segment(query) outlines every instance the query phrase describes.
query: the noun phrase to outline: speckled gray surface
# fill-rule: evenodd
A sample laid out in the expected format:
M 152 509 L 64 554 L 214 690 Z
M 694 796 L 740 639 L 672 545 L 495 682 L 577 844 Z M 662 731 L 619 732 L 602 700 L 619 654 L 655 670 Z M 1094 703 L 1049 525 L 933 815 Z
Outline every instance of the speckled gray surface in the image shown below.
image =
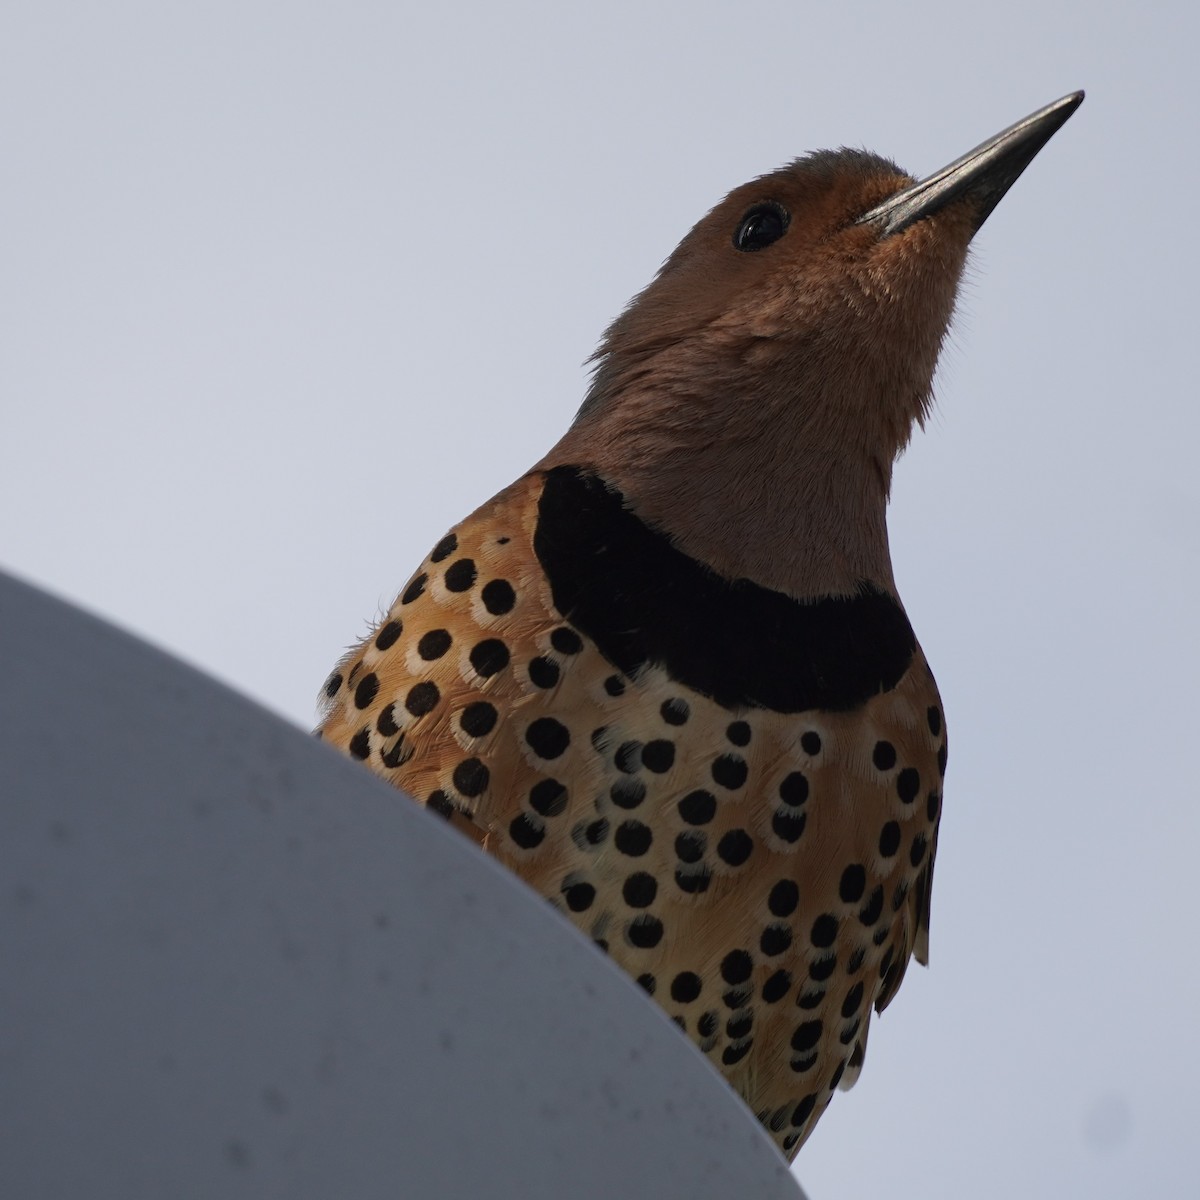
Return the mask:
M 798 1199 L 796 1183 L 749 1113 L 652 1004 L 542 903 L 451 831 L 300 732 L 161 653 L 22 584 L 0 575 L 0 1154 L 0 1196 L 47 1197 L 497 1197 Z

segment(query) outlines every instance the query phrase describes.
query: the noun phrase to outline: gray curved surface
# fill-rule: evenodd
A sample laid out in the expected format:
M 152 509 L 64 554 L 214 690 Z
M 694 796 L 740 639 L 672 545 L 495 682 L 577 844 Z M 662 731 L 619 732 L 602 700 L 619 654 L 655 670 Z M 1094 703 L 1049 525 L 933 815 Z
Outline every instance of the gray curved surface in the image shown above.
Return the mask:
M 443 824 L 294 728 L 144 643 L 0 574 L 0 1196 L 41 1197 L 521 1197 L 798 1200 L 801 1194 L 778 1153 L 716 1074 L 645 997 L 541 901 Z

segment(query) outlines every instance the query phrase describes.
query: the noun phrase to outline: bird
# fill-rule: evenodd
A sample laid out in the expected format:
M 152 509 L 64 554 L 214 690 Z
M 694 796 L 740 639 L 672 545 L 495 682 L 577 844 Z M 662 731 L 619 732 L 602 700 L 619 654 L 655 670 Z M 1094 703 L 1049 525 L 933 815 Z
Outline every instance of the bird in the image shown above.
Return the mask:
M 896 996 L 911 958 L 927 964 L 930 899 L 947 757 L 946 723 L 936 683 L 897 593 L 885 517 L 894 462 L 930 410 L 933 377 L 972 237 L 1016 179 L 1084 99 L 1079 91 L 1047 105 L 920 182 L 883 157 L 857 149 L 813 152 L 735 189 L 700 220 L 602 337 L 587 394 L 566 433 L 532 468 L 439 539 L 373 630 L 343 657 L 324 686 L 317 734 L 471 838 L 545 898 L 651 995 L 744 1100 L 788 1160 L 795 1156 L 835 1094 L 860 1076 L 870 1022 Z

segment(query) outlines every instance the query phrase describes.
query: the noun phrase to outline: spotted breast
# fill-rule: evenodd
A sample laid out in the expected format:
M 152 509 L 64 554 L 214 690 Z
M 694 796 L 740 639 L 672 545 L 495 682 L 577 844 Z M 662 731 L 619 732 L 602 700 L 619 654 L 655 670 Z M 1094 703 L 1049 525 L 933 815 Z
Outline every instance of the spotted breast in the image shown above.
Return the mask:
M 323 735 L 469 834 L 555 905 L 652 995 L 741 1093 L 786 1152 L 794 1152 L 837 1088 L 858 1077 L 871 1014 L 893 996 L 913 950 L 922 958 L 946 744 L 936 688 L 898 603 L 878 591 L 812 605 L 714 575 L 628 511 L 619 494 L 594 475 L 569 467 L 531 474 L 479 510 L 439 542 L 374 634 L 348 655 L 328 681 Z

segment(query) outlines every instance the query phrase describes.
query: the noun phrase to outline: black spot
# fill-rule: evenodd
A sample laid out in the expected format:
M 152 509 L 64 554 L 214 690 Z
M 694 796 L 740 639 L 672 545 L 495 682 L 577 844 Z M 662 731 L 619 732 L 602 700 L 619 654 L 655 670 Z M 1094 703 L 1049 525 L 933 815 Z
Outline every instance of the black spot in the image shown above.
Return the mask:
M 801 1052 L 812 1050 L 819 1043 L 823 1030 L 823 1022 L 818 1019 L 801 1023 L 796 1029 L 791 1038 L 791 1049 Z
M 624 694 L 626 687 L 625 683 L 621 677 L 617 675 L 611 675 L 604 681 L 604 689 L 607 694 L 612 697 L 618 697 Z
M 749 1040 L 735 1046 L 727 1046 L 722 1052 L 722 1063 L 727 1066 L 731 1066 L 742 1060 L 751 1050 L 753 1042 Z
M 774 813 L 772 820 L 772 828 L 776 835 L 790 844 L 798 841 L 806 826 L 806 814 L 781 811 Z
M 880 962 L 878 974 L 881 980 L 889 974 L 893 966 L 893 962 L 894 952 L 893 947 L 889 946 Z
M 511 540 L 511 538 L 507 536 L 502 536 L 496 539 L 497 544 L 501 545 L 508 544 Z
M 807 801 L 809 794 L 809 785 L 806 776 L 800 772 L 791 772 L 781 783 L 779 789 L 779 796 L 783 803 L 791 807 L 799 807 Z
M 437 705 L 440 699 L 440 693 L 435 683 L 425 681 L 414 685 L 410 690 L 405 700 L 405 706 L 408 712 L 415 717 L 421 717 L 432 711 Z
M 875 744 L 872 757 L 875 767 L 881 771 L 889 771 L 894 767 L 897 759 L 895 748 L 889 741 L 881 740 Z
M 675 881 L 680 890 L 688 894 L 699 894 L 707 890 L 711 882 L 712 872 L 708 867 L 703 867 L 697 870 L 686 872 L 677 869 L 674 874 Z
M 855 950 L 846 964 L 846 973 L 852 975 L 860 970 L 865 960 L 865 948 L 861 946 Z
M 606 744 L 608 733 L 608 728 L 603 726 L 593 730 L 590 736 L 591 746 L 599 753 L 603 753 Z
M 619 746 L 614 755 L 614 764 L 619 771 L 628 774 L 636 773 L 640 767 L 642 743 L 635 741 L 626 741 Z
M 753 1025 L 753 1013 L 746 1014 L 732 1017 L 727 1021 L 725 1031 L 727 1037 L 734 1040 L 739 1040 L 749 1035 Z
M 780 1132 L 786 1127 L 788 1119 L 789 1111 L 787 1105 L 779 1108 L 770 1116 L 769 1127 L 772 1132 Z
M 845 1067 L 845 1062 L 838 1065 L 831 1078 L 828 1087 L 830 1091 L 835 1091 L 843 1075 Z
M 609 950 L 609 944 L 606 938 L 595 938 L 593 940 L 596 947 L 603 953 L 608 954 Z
M 791 1124 L 795 1127 L 803 1126 L 813 1112 L 817 1098 L 815 1094 L 808 1094 L 796 1106 L 791 1117 Z
M 643 765 L 650 771 L 657 774 L 666 773 L 674 763 L 675 755 L 675 746 L 671 741 L 663 739 L 656 739 L 644 744 L 641 755 Z
M 645 872 L 637 872 L 627 877 L 623 885 L 622 894 L 627 905 L 634 908 L 646 908 L 652 904 L 657 894 L 657 883 L 653 876 Z
M 801 738 L 801 747 L 805 753 L 811 757 L 815 756 L 821 752 L 822 743 L 819 734 L 814 731 L 806 731 Z
M 728 754 L 719 756 L 713 763 L 711 769 L 712 777 L 715 782 L 728 789 L 733 790 L 739 789 L 746 781 L 748 770 L 746 762 L 739 755 Z
M 846 903 L 855 903 L 861 898 L 865 890 L 866 876 L 864 867 L 859 864 L 851 864 L 845 868 L 842 874 L 839 886 L 839 896 Z
M 545 834 L 544 828 L 539 823 L 535 823 L 527 814 L 521 813 L 510 822 L 509 829 L 510 838 L 520 847 L 524 849 L 532 849 L 543 841 Z
M 768 900 L 768 907 L 773 915 L 783 918 L 790 916 L 798 906 L 799 900 L 799 886 L 793 881 L 785 878 L 776 883 L 770 893 Z
M 937 760 L 939 773 L 940 777 L 944 777 L 946 770 L 948 753 L 947 746 L 944 742 L 938 751 Z
M 860 981 L 849 991 L 843 1003 L 841 1011 L 843 1018 L 848 1019 L 854 1016 L 858 1011 L 862 1003 L 864 992 L 864 984 Z
M 680 726 L 686 723 L 690 715 L 690 708 L 687 702 L 681 698 L 670 698 L 662 703 L 660 707 L 660 714 L 664 722 L 671 725 Z
M 770 957 L 776 956 L 782 953 L 790 947 L 792 940 L 792 931 L 787 925 L 773 925 L 767 927 L 763 932 L 760 939 L 760 948 L 764 954 Z
M 657 986 L 657 980 L 653 974 L 645 973 L 638 976 L 636 981 L 649 995 L 654 996 Z
M 350 754 L 357 759 L 366 759 L 370 753 L 369 729 L 363 726 L 352 738 L 349 743 Z
M 798 996 L 797 1001 L 797 1007 L 806 1010 L 811 1010 L 819 1006 L 824 999 L 826 994 L 823 989 L 818 989 L 813 991 L 807 991 Z
M 357 677 L 361 670 L 363 665 L 361 661 L 354 664 L 350 671 L 347 681 L 347 687 L 353 687 Z
M 681 833 L 676 837 L 674 846 L 676 855 L 681 862 L 689 864 L 697 862 L 701 860 L 707 848 L 707 841 L 705 833 L 690 831 Z
M 794 1149 L 799 1142 L 800 1138 L 800 1133 L 790 1133 L 783 1140 L 783 1147 L 786 1153 Z
M 400 732 L 394 718 L 394 705 L 387 705 L 379 714 L 376 723 L 376 729 L 382 735 L 389 738 Z
M 614 843 L 619 852 L 631 857 L 640 857 L 646 853 L 652 843 L 652 832 L 649 826 L 635 820 L 627 820 L 618 826 L 614 838 Z
M 927 837 L 923 834 L 917 834 L 913 840 L 910 851 L 910 860 L 911 864 L 914 868 L 919 866 L 924 857 L 928 847 Z
M 884 899 L 882 886 L 877 886 L 872 892 L 866 903 L 860 910 L 859 919 L 864 926 L 869 927 L 875 924 L 882 914 Z
M 488 582 L 482 590 L 481 597 L 488 612 L 493 615 L 503 615 L 511 611 L 515 605 L 516 599 L 515 591 L 508 581 L 501 579 L 496 579 Z
M 582 912 L 588 910 L 594 902 L 596 891 L 593 885 L 586 883 L 576 883 L 563 888 L 563 895 L 569 909 L 573 912 Z
M 810 939 L 813 945 L 818 948 L 827 948 L 833 945 L 838 933 L 838 919 L 830 914 L 823 914 L 814 921 L 810 934 Z
M 392 647 L 402 634 L 403 628 L 402 622 L 398 620 L 389 620 L 377 633 L 375 639 L 375 647 L 381 651 L 386 651 Z
M 744 983 L 750 978 L 753 968 L 753 961 L 751 955 L 745 950 L 740 949 L 731 951 L 723 958 L 720 969 L 723 980 L 730 985 L 736 986 Z
M 471 737 L 483 737 L 492 731 L 496 724 L 498 715 L 495 706 L 485 701 L 479 701 L 468 705 L 461 714 L 459 719 L 462 730 Z
M 903 905 L 908 895 L 910 886 L 908 881 L 902 880 L 897 886 L 894 891 L 892 899 L 892 908 L 894 912 L 898 912 Z
M 861 1025 L 861 1018 L 854 1021 L 852 1025 L 842 1031 L 839 1036 L 840 1043 L 844 1046 L 849 1045 L 856 1037 Z
M 458 546 L 458 541 L 455 533 L 450 533 L 438 542 L 430 555 L 430 560 L 435 563 L 441 562 L 456 550 Z
M 442 657 L 452 644 L 452 636 L 446 629 L 435 629 L 424 634 L 420 639 L 417 647 L 419 656 L 426 661 L 433 661 Z
M 901 836 L 900 825 L 895 821 L 888 821 L 881 830 L 879 841 L 879 851 L 882 857 L 893 857 L 897 852 L 900 844 Z
M 803 602 L 745 580 L 727 581 L 674 546 L 669 537 L 641 521 L 601 478 L 569 465 L 546 471 L 533 547 L 549 581 L 555 608 L 595 642 L 606 659 L 628 676 L 650 662 L 661 664 L 672 678 L 728 708 L 757 707 L 783 712 L 851 710 L 898 683 L 912 660 L 916 638 L 896 600 L 863 581 L 854 596 Z
M 550 760 L 560 757 L 570 745 L 570 734 L 568 729 L 554 718 L 542 717 L 531 723 L 525 733 L 525 741 L 540 758 Z
M 631 778 L 619 780 L 610 787 L 609 795 L 613 803 L 619 807 L 628 810 L 638 807 L 644 801 L 646 794 L 646 787 L 639 779 Z
M 717 1012 L 713 1011 L 709 1011 L 702 1014 L 697 1023 L 697 1031 L 701 1036 L 706 1038 L 711 1037 L 716 1033 L 719 1022 L 719 1018 Z
M 663 936 L 663 925 L 659 919 L 647 914 L 642 914 L 629 923 L 626 933 L 628 941 L 636 948 L 651 948 L 657 945 Z
M 685 971 L 676 975 L 671 984 L 671 998 L 679 1003 L 689 1003 L 694 1001 L 700 996 L 702 989 L 702 982 L 699 976 L 693 972 Z
M 455 812 L 455 808 L 446 792 L 440 788 L 431 793 L 426 803 L 428 809 L 445 819 L 449 820 Z
M 427 581 L 427 574 L 421 573 L 412 579 L 403 593 L 401 599 L 402 604 L 406 605 L 412 603 L 422 595 Z
M 872 937 L 873 944 L 878 947 L 886 940 L 890 933 L 889 927 L 885 925 L 876 930 Z
M 488 767 L 477 758 L 468 758 L 459 763 L 455 768 L 452 777 L 455 788 L 462 795 L 469 798 L 479 797 L 488 786 L 490 775 Z
M 560 670 L 558 664 L 545 656 L 539 656 L 532 659 L 529 665 L 528 672 L 530 678 L 534 685 L 543 689 L 551 688 L 557 684 L 560 676 Z
M 558 627 L 552 631 L 550 638 L 552 647 L 561 654 L 572 655 L 579 653 L 583 647 L 582 639 L 572 629 L 565 627 Z
M 926 806 L 927 818 L 931 822 L 935 821 L 938 815 L 940 804 L 940 794 L 935 791 L 929 793 Z
M 698 790 L 690 793 L 682 798 L 678 804 L 678 810 L 681 818 L 687 823 L 693 825 L 703 825 L 709 823 L 714 817 L 716 810 L 716 801 L 712 794 L 703 790 Z
M 795 1057 L 790 1060 L 790 1067 L 794 1072 L 801 1073 L 808 1071 L 816 1064 L 818 1055 L 814 1054 L 802 1057 Z
M 729 831 L 721 837 L 717 847 L 717 853 L 722 860 L 729 865 L 735 867 L 742 865 L 750 856 L 753 849 L 753 843 L 749 835 L 743 829 L 735 829 Z
M 602 844 L 607 838 L 610 826 L 607 819 L 601 818 L 587 825 L 584 836 L 587 842 L 593 846 Z
M 475 583 L 477 576 L 476 567 L 474 561 L 468 558 L 463 558 L 454 562 L 444 573 L 444 582 L 448 591 L 459 593 L 469 590 Z
M 334 673 L 328 680 L 325 686 L 325 693 L 327 697 L 331 698 L 335 697 L 342 685 L 343 681 L 343 676 L 339 673 Z
M 767 1003 L 775 1003 L 784 998 L 790 990 L 792 983 L 792 976 L 787 970 L 778 970 L 764 982 L 761 992 L 762 1000 Z
M 906 767 L 897 776 L 896 785 L 898 794 L 901 801 L 906 804 L 910 804 L 914 802 L 920 790 L 920 774 L 914 767 Z
M 540 781 L 531 788 L 529 794 L 530 807 L 542 817 L 552 817 L 560 815 L 565 811 L 568 796 L 566 787 L 555 779 L 547 778 Z
M 935 737 L 940 735 L 942 724 L 941 712 L 937 706 L 930 706 L 927 710 L 927 720 L 930 733 Z
M 395 769 L 412 757 L 412 750 L 407 747 L 402 735 L 396 741 L 390 749 L 381 753 L 381 760 L 384 766 L 390 769 Z
M 838 954 L 827 954 L 818 959 L 812 960 L 809 965 L 809 978 L 814 980 L 818 983 L 822 983 L 838 969 Z
M 745 1007 L 753 1000 L 753 986 L 747 987 L 736 987 L 725 992 L 721 998 L 725 1006 L 731 1010 L 737 1010 Z
M 509 652 L 507 646 L 500 639 L 485 639 L 474 646 L 470 652 L 469 659 L 476 672 L 482 677 L 486 678 L 496 675 L 509 664 Z
M 377 676 L 373 673 L 368 673 L 360 679 L 355 689 L 354 699 L 355 707 L 361 710 L 368 708 L 376 698 L 379 688 L 379 682 Z
M 726 734 L 729 741 L 735 745 L 741 747 L 748 745 L 751 739 L 751 727 L 746 721 L 734 721 L 727 727 Z

